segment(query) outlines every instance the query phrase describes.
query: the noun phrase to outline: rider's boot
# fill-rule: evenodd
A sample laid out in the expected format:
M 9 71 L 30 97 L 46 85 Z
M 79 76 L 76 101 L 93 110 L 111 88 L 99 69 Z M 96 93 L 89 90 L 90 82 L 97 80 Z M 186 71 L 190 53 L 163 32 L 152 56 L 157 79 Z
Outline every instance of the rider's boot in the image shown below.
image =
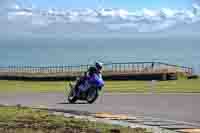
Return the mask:
M 79 97 L 80 91 L 80 89 L 79 88 L 82 83 L 82 79 L 79 79 L 76 84 L 75 87 L 75 92 L 77 97 Z

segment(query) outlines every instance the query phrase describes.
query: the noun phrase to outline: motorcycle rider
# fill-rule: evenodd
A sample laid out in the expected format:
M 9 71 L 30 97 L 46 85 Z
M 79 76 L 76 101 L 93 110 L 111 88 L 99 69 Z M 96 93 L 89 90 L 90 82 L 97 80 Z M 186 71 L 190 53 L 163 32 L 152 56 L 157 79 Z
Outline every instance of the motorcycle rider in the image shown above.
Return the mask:
M 94 66 L 89 67 L 89 69 L 85 72 L 83 77 L 80 78 L 77 82 L 75 86 L 75 91 L 78 92 L 80 92 L 79 87 L 80 85 L 84 85 L 86 80 L 87 80 L 91 77 L 93 76 L 97 76 L 97 78 L 102 78 L 102 73 L 101 75 L 103 67 L 103 63 L 99 62 L 95 62 Z M 76 93 L 78 94 L 80 93 Z

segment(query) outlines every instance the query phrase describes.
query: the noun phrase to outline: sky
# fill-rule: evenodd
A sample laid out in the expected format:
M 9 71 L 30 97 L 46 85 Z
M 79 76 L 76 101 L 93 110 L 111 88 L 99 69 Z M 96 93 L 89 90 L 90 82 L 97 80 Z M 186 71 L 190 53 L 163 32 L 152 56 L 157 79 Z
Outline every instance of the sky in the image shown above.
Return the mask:
M 33 6 L 45 8 L 53 8 L 51 7 L 58 8 L 97 8 L 101 7 L 108 8 L 120 8 L 129 9 L 148 8 L 187 8 L 191 6 L 192 2 L 192 0 L 53 0 L 17 0 L 20 1 L 23 3 L 27 3 L 28 4 L 32 3 L 33 5 Z
M 23 0 L 0 0 L 0 15 L 0 30 L 4 29 L 6 32 L 13 31 L 25 33 L 39 33 L 43 34 L 45 33 L 50 34 L 55 32 L 59 34 L 66 33 L 85 33 L 86 31 L 89 33 L 106 33 L 112 31 L 113 32 L 135 33 L 139 32 L 141 33 L 167 31 L 165 32 L 171 31 L 175 32 L 180 31 L 181 34 L 183 29 L 188 32 L 190 31 L 193 33 L 197 31 L 199 34 L 200 10 L 200 5 L 191 5 L 195 2 L 200 4 L 200 0 L 174 0 L 169 2 L 169 0 L 140 0 L 136 1 L 132 0 L 106 0 L 100 5 L 102 6 L 98 5 L 98 1 L 92 0 Z M 99 10 L 64 10 L 67 9 L 75 9 L 77 8 L 96 8 L 119 8 L 121 9 Z M 32 6 L 33 10 L 27 9 Z M 52 10 L 52 8 L 59 9 L 57 10 Z M 6 10 L 11 9 L 13 10 Z

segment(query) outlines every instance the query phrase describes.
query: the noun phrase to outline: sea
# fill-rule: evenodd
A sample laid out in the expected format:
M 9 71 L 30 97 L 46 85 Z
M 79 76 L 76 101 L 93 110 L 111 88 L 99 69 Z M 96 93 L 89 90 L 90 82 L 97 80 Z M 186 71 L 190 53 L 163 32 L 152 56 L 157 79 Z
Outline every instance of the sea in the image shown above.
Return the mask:
M 16 36 L 2 35 L 0 39 L 0 66 L 9 66 L 13 65 L 20 66 L 46 66 L 69 65 L 73 65 L 90 64 L 96 61 L 101 61 L 105 63 L 120 62 L 136 62 L 153 61 L 157 61 L 167 63 L 192 67 L 195 73 L 200 73 L 200 37 L 196 36 L 181 36 L 167 35 L 163 36 L 153 35 L 154 36 L 148 35 L 127 35 L 120 35 L 114 36 L 110 35 L 98 36 L 64 36 L 60 37 L 56 36 L 30 36 L 32 35 Z

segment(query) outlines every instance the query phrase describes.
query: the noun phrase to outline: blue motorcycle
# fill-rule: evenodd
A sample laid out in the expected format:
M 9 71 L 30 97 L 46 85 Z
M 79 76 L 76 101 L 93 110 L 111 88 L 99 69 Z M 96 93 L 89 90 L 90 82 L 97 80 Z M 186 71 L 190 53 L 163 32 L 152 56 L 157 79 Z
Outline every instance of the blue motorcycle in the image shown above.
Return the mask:
M 74 103 L 78 100 L 81 100 L 86 101 L 90 104 L 94 103 L 98 97 L 99 95 L 99 91 L 101 91 L 104 85 L 104 80 L 102 78 L 101 74 L 97 75 L 99 74 L 94 74 L 93 76 L 84 78 L 84 82 L 81 83 L 78 87 L 79 88 L 75 87 L 78 82 L 80 82 L 80 79 L 82 78 L 77 79 L 75 85 L 72 85 L 72 83 L 69 83 L 70 91 L 68 97 L 69 104 L 70 103 Z

